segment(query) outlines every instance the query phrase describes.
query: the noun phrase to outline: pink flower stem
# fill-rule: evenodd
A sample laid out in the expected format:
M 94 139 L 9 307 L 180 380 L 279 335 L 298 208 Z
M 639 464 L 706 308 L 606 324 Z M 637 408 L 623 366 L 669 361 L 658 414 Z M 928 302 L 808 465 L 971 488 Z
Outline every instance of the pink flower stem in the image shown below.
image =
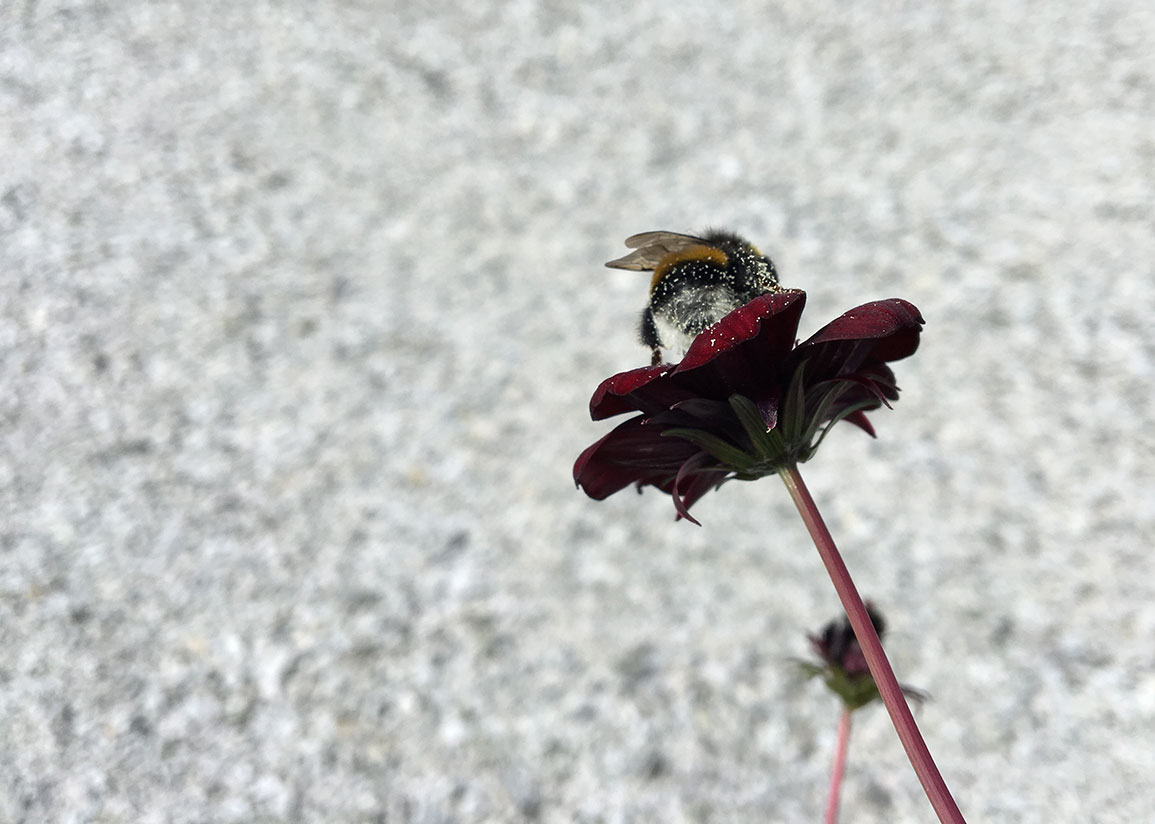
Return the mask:
M 825 816 L 824 820 L 825 824 L 837 824 L 840 794 L 842 781 L 844 774 L 851 724 L 851 710 L 844 706 L 840 717 L 834 763 L 832 767 L 830 785 Z
M 790 465 L 779 472 L 818 550 L 865 656 L 870 670 L 908 757 L 936 813 L 943 824 L 966 824 L 964 819 L 939 772 L 915 722 L 904 696 L 847 568 L 796 466 Z

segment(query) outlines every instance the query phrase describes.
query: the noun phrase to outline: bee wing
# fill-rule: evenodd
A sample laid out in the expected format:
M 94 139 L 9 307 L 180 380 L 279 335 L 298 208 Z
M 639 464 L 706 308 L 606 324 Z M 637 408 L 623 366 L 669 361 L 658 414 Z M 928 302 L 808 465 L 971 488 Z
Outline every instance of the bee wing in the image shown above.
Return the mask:
M 710 245 L 701 238 L 667 231 L 653 231 L 633 235 L 624 242 L 626 246 L 634 250 L 623 257 L 607 262 L 605 267 L 641 271 L 647 271 L 655 269 L 661 260 L 669 254 L 697 245 Z

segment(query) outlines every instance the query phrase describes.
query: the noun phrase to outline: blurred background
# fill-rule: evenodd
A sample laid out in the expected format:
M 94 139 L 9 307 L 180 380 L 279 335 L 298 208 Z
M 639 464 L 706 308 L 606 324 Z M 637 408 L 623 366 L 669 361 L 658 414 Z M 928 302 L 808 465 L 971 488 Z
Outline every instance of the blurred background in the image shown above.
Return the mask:
M 783 283 L 809 292 L 801 336 L 866 300 L 903 296 L 927 318 L 921 350 L 896 366 L 902 400 L 873 416 L 879 439 L 839 426 L 804 472 L 860 587 L 889 618 L 888 650 L 900 679 L 934 695 L 916 715 L 949 786 L 972 822 L 1141 821 L 1155 805 L 1155 560 L 1154 310 L 1155 208 L 1155 11 L 1140 2 L 677 4 L 273 2 L 120 3 L 14 0 L 0 7 L 0 795 L 1 821 L 741 822 L 817 820 L 824 802 L 839 705 L 790 663 L 840 606 L 784 489 L 775 480 L 729 485 L 694 508 L 703 527 L 675 521 L 670 499 L 651 490 L 594 503 L 572 487 L 573 459 L 611 425 L 588 421 L 588 397 L 606 375 L 649 362 L 635 335 L 649 276 L 603 268 L 634 232 L 725 227 L 744 234 L 775 260 Z M 881 705 L 857 715 L 843 800 L 844 819 L 866 823 L 934 820 Z

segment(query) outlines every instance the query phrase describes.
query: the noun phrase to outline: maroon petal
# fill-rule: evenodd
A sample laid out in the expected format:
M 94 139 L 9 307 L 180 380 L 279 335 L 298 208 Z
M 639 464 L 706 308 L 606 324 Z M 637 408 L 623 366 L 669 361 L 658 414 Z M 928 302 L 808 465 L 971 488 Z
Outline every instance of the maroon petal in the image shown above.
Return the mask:
M 834 380 L 817 384 L 818 388 L 827 385 L 838 385 L 840 392 L 835 406 L 843 407 L 864 401 L 869 399 L 875 402 L 871 409 L 883 405 L 892 408 L 889 400 L 897 400 L 897 391 L 875 380 L 860 371 Z
M 668 365 L 657 365 L 638 368 L 617 374 L 603 381 L 596 390 L 590 401 L 590 413 L 593 420 L 599 420 L 632 411 L 654 414 L 682 401 L 695 397 L 694 393 L 671 380 L 672 367 Z
M 884 406 L 890 407 L 890 401 L 898 399 L 898 393 L 893 382 L 893 373 L 886 365 L 878 362 L 871 362 L 858 372 L 835 381 L 843 383 L 844 387 L 838 397 L 826 411 L 824 421 L 840 418 L 859 427 L 872 437 L 876 436 L 873 428 L 864 412 Z M 864 402 L 869 403 L 866 407 L 843 417 L 846 409 L 858 405 Z
M 864 411 L 861 410 L 846 416 L 843 420 L 849 423 L 857 426 L 873 438 L 877 437 L 874 429 Z
M 666 491 L 671 495 L 678 517 L 683 518 L 697 525 L 701 525 L 689 512 L 689 507 L 711 489 L 721 484 L 729 474 L 728 470 L 718 468 L 716 460 L 703 452 L 686 461 L 679 470 L 677 475 Z
M 722 400 L 735 392 L 757 399 L 763 395 L 765 387 L 775 385 L 796 338 L 799 319 L 805 304 L 805 292 L 795 291 L 762 295 L 731 313 L 697 336 L 683 359 L 674 370 L 673 379 L 704 396 Z
M 575 482 L 592 498 L 601 500 L 633 483 L 648 484 L 659 486 L 672 482 L 685 462 L 701 450 L 683 439 L 661 437 L 665 427 L 648 425 L 645 416 L 638 416 L 622 423 L 601 439 L 582 452 L 575 463 L 573 471 Z
M 660 424 L 670 429 L 681 428 L 689 428 L 703 430 L 724 438 L 737 446 L 742 444 L 747 436 L 728 401 L 718 401 L 701 398 L 695 398 L 673 405 L 669 410 L 650 417 L 649 421 L 653 424 Z
M 923 319 L 916 307 L 904 300 L 895 298 L 866 304 L 851 310 L 824 327 L 793 351 L 791 358 L 794 363 L 807 362 L 807 380 L 821 380 L 848 374 L 856 370 L 869 358 L 884 362 L 904 358 L 914 353 L 918 347 Z

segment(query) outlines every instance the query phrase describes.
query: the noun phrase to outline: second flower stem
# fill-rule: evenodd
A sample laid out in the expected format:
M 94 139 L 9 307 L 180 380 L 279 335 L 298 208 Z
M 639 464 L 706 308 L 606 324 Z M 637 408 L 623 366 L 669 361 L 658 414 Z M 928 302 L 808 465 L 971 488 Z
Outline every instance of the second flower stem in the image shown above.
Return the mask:
M 909 759 L 936 813 L 943 824 L 966 824 L 964 819 L 939 772 L 915 722 L 861 598 L 845 564 L 796 466 L 790 465 L 779 472 L 818 550 L 861 647 L 872 675 Z
M 835 757 L 831 772 L 831 779 L 825 816 L 825 824 L 837 824 L 840 795 L 842 782 L 844 775 L 851 725 L 851 710 L 844 706 L 840 718 L 838 730 Z

